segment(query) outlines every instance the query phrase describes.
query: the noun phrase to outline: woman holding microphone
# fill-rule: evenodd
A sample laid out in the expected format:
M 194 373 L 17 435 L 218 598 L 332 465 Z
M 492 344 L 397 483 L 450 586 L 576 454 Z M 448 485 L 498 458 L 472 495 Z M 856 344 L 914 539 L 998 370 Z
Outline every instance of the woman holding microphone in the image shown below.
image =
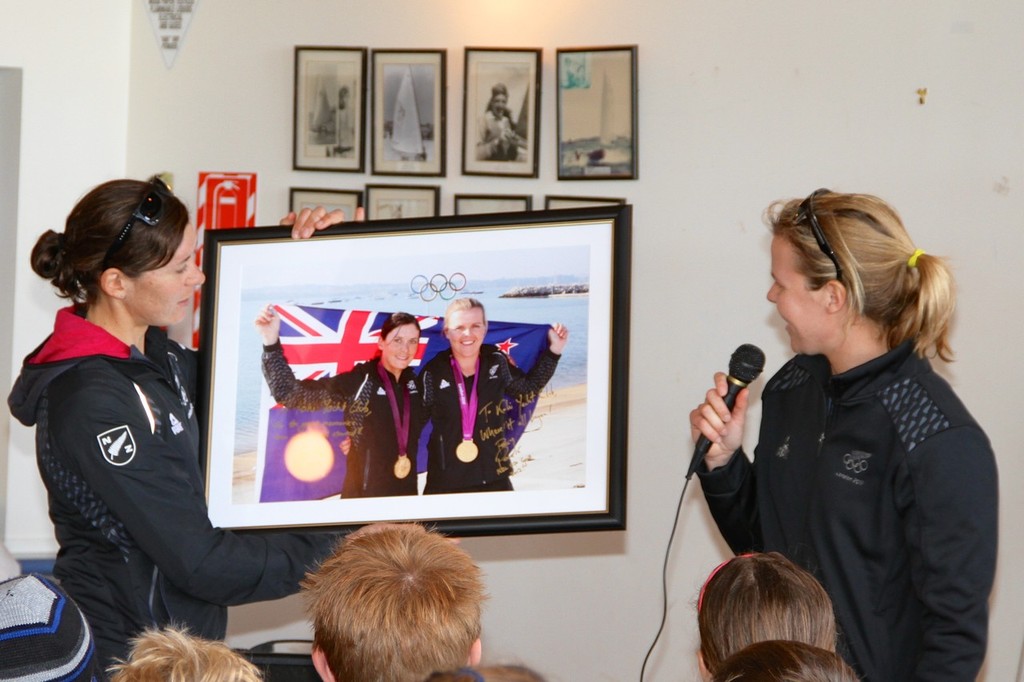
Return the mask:
M 894 209 L 875 196 L 818 190 L 806 198 L 776 202 L 767 213 L 772 234 L 770 302 L 775 305 L 796 354 L 765 385 L 759 441 L 751 463 L 741 448 L 748 393 L 741 390 L 731 411 L 725 404 L 726 378 L 719 373 L 704 402 L 689 414 L 693 437 L 706 436 L 712 444 L 698 473 L 713 517 L 733 551 L 778 551 L 816 575 L 832 597 L 840 630 L 839 649 L 865 681 L 920 680 L 974 680 L 985 656 L 988 617 L 987 600 L 993 584 L 997 531 L 997 471 L 989 440 L 947 382 L 933 370 L 928 357 L 950 360 L 949 327 L 955 305 L 953 279 L 945 261 L 916 247 Z

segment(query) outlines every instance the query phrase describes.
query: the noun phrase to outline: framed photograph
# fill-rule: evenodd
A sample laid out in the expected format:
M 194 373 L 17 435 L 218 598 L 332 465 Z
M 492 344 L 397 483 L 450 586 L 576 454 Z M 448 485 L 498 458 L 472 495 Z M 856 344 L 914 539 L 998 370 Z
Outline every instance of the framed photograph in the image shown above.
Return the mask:
M 446 128 L 446 50 L 415 51 L 411 50 L 373 50 L 372 55 L 373 67 L 372 124 L 372 173 L 383 175 L 406 175 L 445 176 Z
M 610 179 L 634 179 L 638 177 L 637 146 L 637 48 L 630 46 L 560 49 L 556 50 L 557 64 L 558 180 Z
M 295 52 L 293 150 L 293 168 L 299 170 L 318 170 L 356 172 L 365 172 L 365 105 L 367 48 L 353 48 L 297 46 Z
M 455 194 L 454 199 L 454 209 L 455 215 L 530 211 L 532 207 L 532 196 L 528 195 L 472 194 Z
M 575 196 L 553 195 L 545 195 L 545 209 L 554 210 L 568 208 L 579 208 L 597 206 L 604 206 L 625 204 L 626 200 L 623 198 L 599 197 L 595 196 Z
M 289 210 L 297 213 L 303 208 L 314 208 L 321 205 L 329 211 L 337 209 L 343 210 L 345 221 L 353 221 L 356 217 L 356 210 L 362 206 L 363 192 L 358 190 L 332 190 L 312 188 L 298 188 L 292 187 L 290 191 L 289 200 Z
M 237 529 L 331 529 L 380 521 L 419 520 L 456 535 L 624 529 L 630 281 L 631 206 L 623 205 L 598 208 L 347 223 L 326 229 L 308 240 L 292 240 L 286 227 L 205 232 L 201 383 L 198 404 L 210 518 L 215 526 Z M 409 314 L 419 328 L 404 345 L 404 385 L 421 399 L 419 417 L 403 416 L 375 391 L 360 393 L 379 352 L 394 353 L 395 328 L 381 341 L 382 325 L 396 311 Z M 478 351 L 481 382 L 477 407 L 460 410 L 450 341 L 443 332 L 448 308 L 454 326 L 461 311 L 486 317 Z M 268 373 L 275 387 L 273 394 L 263 372 L 263 339 L 253 323 L 269 307 L 280 320 L 281 351 Z M 360 386 L 336 402 L 319 397 L 297 406 L 280 388 L 307 379 L 302 386 Z M 404 484 L 403 492 L 366 487 L 371 466 Z M 469 418 L 475 457 L 464 458 L 459 440 L 445 435 Z M 398 433 L 406 433 L 406 452 L 364 449 L 360 442 L 386 443 Z M 500 484 L 500 490 L 476 491 L 477 474 Z M 480 467 L 464 481 L 459 466 Z M 399 432 L 401 419 L 418 426 Z M 348 477 L 365 483 L 352 490 Z
M 367 220 L 380 220 L 429 217 L 438 215 L 440 211 L 440 186 L 406 185 L 366 184 L 365 207 Z
M 462 173 L 466 175 L 490 175 L 538 177 L 539 122 L 541 83 L 541 49 L 466 48 L 465 57 Z

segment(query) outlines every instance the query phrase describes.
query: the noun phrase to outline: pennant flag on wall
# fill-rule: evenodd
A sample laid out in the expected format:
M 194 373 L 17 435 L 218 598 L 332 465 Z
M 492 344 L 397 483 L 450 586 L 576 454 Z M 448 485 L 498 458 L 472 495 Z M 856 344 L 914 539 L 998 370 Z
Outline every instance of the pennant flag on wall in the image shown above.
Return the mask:
M 344 456 L 337 456 L 345 436 L 343 411 L 337 409 L 310 411 L 286 408 L 267 397 L 259 410 L 267 419 L 266 441 L 257 446 L 257 476 L 260 502 L 310 500 L 339 495 L 344 478 Z M 392 312 L 341 309 L 294 305 L 276 305 L 275 309 L 282 320 L 280 338 L 286 359 L 298 379 L 319 379 L 345 372 L 375 356 L 381 327 Z M 524 373 L 530 369 L 547 346 L 548 325 L 512 323 L 490 320 L 484 342 L 498 346 Z M 417 374 L 431 358 L 451 347 L 442 334 L 443 319 L 431 316 L 418 317 L 421 329 L 419 350 L 411 366 Z M 296 472 L 294 466 L 289 466 L 288 449 L 297 439 L 313 444 L 315 452 L 322 451 L 323 457 L 317 456 L 307 470 Z M 513 400 L 513 411 L 508 417 L 517 425 L 510 437 L 519 440 L 533 412 L 535 402 L 521 407 Z M 421 436 L 416 461 L 417 472 L 426 470 L 426 449 L 430 428 L 429 423 Z M 270 392 L 264 387 L 265 397 Z
M 157 43 L 167 69 L 171 69 L 182 46 L 184 39 L 197 6 L 199 0 L 144 0 Z

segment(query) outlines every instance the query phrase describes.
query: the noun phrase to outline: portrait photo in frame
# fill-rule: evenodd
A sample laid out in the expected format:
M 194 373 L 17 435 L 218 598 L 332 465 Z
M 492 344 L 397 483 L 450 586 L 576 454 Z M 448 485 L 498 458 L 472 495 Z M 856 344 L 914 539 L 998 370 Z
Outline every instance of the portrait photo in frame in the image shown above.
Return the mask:
M 557 75 L 557 175 L 559 180 L 614 179 L 636 179 L 638 175 L 637 151 L 637 46 L 627 46 L 579 48 L 561 48 L 556 51 Z
M 462 171 L 464 175 L 488 175 L 538 177 L 539 124 L 541 81 L 541 49 L 525 48 L 466 48 L 463 102 L 463 138 Z
M 289 193 L 289 210 L 297 213 L 304 208 L 312 209 L 321 206 L 330 211 L 338 209 L 342 210 L 345 221 L 352 221 L 356 219 L 357 209 L 362 206 L 363 191 L 357 190 L 335 190 L 312 188 L 302 188 L 292 187 Z
M 504 194 L 457 194 L 453 197 L 455 215 L 530 211 L 532 207 L 532 195 Z
M 353 172 L 363 172 L 365 168 L 365 110 L 367 55 L 367 48 L 297 46 L 295 50 L 294 79 L 293 168 L 297 170 L 319 170 Z
M 205 243 L 201 383 L 198 403 L 210 520 L 218 527 L 238 529 L 334 529 L 380 521 L 421 521 L 457 535 L 624 529 L 625 518 L 631 209 L 629 205 L 576 210 L 349 223 L 326 229 L 309 240 L 292 240 L 287 227 L 206 232 Z M 414 493 L 341 496 L 350 452 L 341 448 L 346 436 L 355 432 L 345 413 L 307 405 L 301 410 L 275 402 L 262 372 L 263 340 L 253 322 L 269 305 L 279 314 L 284 361 L 296 379 L 321 379 L 355 369 L 378 350 L 382 324 L 396 311 L 412 314 L 421 330 L 410 369 L 418 377 L 434 356 L 445 365 L 450 344 L 443 333 L 445 311 L 453 300 L 470 296 L 486 309 L 486 348 L 530 377 L 535 365 L 545 366 L 544 387 L 522 397 L 481 400 L 474 414 L 497 416 L 500 427 L 483 436 L 495 449 L 480 465 L 505 465 L 510 488 L 499 492 L 446 491 L 442 494 L 424 494 L 437 461 L 426 453 L 437 414 L 430 412 L 413 459 Z M 569 333 L 558 357 L 546 351 L 557 330 L 562 324 Z M 368 414 L 354 407 L 354 419 Z
M 598 206 L 604 206 L 626 204 L 626 199 L 620 198 L 590 196 L 546 195 L 544 209 L 553 210 L 569 208 L 578 208 Z
M 430 217 L 438 215 L 440 211 L 440 187 L 435 185 L 367 184 L 365 194 L 366 220 L 381 220 Z
M 446 50 L 372 50 L 372 173 L 382 175 L 445 176 L 446 150 Z

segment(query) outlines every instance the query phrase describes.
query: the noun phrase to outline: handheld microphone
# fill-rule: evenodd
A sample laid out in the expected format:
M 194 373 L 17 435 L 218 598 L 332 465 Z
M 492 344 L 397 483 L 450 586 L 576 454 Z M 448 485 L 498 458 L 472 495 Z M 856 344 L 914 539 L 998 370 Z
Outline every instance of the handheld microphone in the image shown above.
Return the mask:
M 762 350 L 756 346 L 749 344 L 743 344 L 736 349 L 730 359 L 728 377 L 727 375 L 728 390 L 723 399 L 727 407 L 731 410 L 734 406 L 737 394 L 757 378 L 763 370 L 765 362 L 765 356 Z M 704 459 L 711 445 L 711 441 L 702 434 L 695 444 L 693 456 L 685 478 L 689 480 Z

